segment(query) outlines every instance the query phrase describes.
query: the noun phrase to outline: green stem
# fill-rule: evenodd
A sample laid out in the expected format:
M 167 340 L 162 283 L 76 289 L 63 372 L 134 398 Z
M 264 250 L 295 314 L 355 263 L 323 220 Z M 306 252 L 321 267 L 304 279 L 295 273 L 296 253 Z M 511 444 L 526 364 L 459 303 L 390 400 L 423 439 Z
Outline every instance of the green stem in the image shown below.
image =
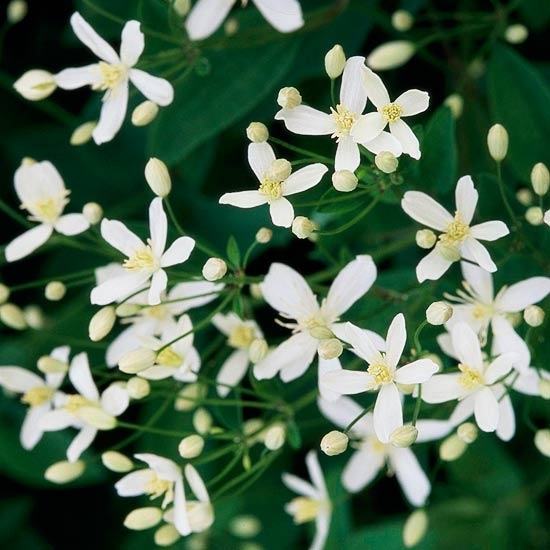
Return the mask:
M 420 341 L 420 334 L 422 330 L 426 327 L 428 323 L 427 320 L 423 320 L 416 330 L 413 338 L 415 347 L 415 349 L 418 355 L 420 355 L 422 348 Z
M 270 136 L 269 141 L 282 146 L 290 150 L 307 156 L 313 159 L 316 159 L 322 162 L 325 162 L 329 164 L 334 164 L 334 159 L 313 153 L 313 152 L 291 145 L 280 139 Z
M 381 200 L 382 194 L 377 195 L 367 207 L 356 216 L 346 223 L 335 229 L 331 230 L 325 230 L 316 232 L 320 235 L 335 235 L 345 231 L 353 226 L 370 213 L 378 202 Z

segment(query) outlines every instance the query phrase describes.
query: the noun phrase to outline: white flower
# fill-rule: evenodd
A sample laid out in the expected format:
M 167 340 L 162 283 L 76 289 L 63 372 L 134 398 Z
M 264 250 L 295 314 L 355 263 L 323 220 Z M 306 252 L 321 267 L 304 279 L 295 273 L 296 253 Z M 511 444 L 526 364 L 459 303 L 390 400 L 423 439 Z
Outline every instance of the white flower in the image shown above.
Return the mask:
M 336 109 L 331 108 L 331 113 L 325 113 L 305 105 L 301 105 L 291 108 L 284 108 L 276 113 L 275 119 L 284 121 L 286 128 L 297 134 L 304 135 L 329 135 L 337 141 L 337 147 L 335 159 L 335 171 L 346 170 L 354 172 L 360 164 L 360 155 L 359 144 L 363 145 L 370 151 L 376 154 L 382 151 L 389 151 L 398 157 L 403 152 L 400 143 L 388 133 L 380 131 L 373 139 L 363 139 L 355 136 L 354 129 L 366 105 L 367 99 L 367 93 L 363 81 L 364 58 L 356 56 L 348 59 L 343 73 L 340 91 L 340 102 L 336 105 Z
M 418 114 L 426 110 L 429 104 L 429 93 L 414 89 L 401 94 L 395 101 L 391 101 L 387 90 L 380 77 L 367 67 L 363 67 L 364 85 L 369 98 L 376 108 L 377 112 L 365 114 L 359 118 L 351 132 L 352 138 L 360 142 L 368 142 L 377 138 L 387 125 L 391 134 L 398 140 L 404 152 L 413 158 L 419 159 L 421 155 L 418 140 L 408 125 L 401 118 Z
M 93 90 L 105 91 L 99 121 L 92 134 L 94 141 L 98 144 L 110 141 L 120 129 L 126 113 L 128 98 L 128 85 L 131 81 L 146 98 L 164 107 L 173 101 L 173 89 L 170 83 L 163 78 L 155 77 L 141 70 L 134 68 L 144 50 L 144 36 L 140 29 L 140 22 L 132 20 L 126 23 L 123 29 L 121 38 L 120 55 L 103 39 L 95 31 L 82 17 L 79 13 L 74 13 L 71 18 L 71 25 L 76 36 L 100 59 L 99 63 L 88 65 L 83 67 L 66 69 L 55 75 L 55 82 L 60 88 L 72 90 L 89 84 Z
M 403 415 L 401 399 L 397 384 L 407 385 L 425 383 L 439 368 L 431 359 L 423 358 L 397 369 L 406 341 L 406 333 L 405 320 L 403 314 L 397 314 L 391 322 L 386 338 L 385 353 L 380 352 L 378 347 L 364 331 L 350 323 L 346 323 L 347 340 L 353 347 L 353 351 L 368 363 L 367 371 L 358 371 L 342 370 L 331 372 L 323 376 L 322 383 L 340 394 L 354 394 L 369 391 L 378 391 L 373 413 L 374 428 L 378 439 L 384 443 L 388 443 L 392 432 L 403 424 Z
M 437 280 L 445 273 L 452 263 L 462 258 L 475 262 L 486 271 L 495 272 L 497 268 L 486 249 L 478 240 L 494 241 L 510 233 L 507 227 L 502 221 L 490 221 L 470 226 L 478 199 L 478 194 L 470 176 L 464 176 L 458 180 L 455 192 L 456 208 L 454 216 L 428 195 L 417 191 L 409 191 L 405 193 L 401 203 L 403 210 L 416 221 L 436 230 L 441 231 L 434 249 L 418 263 L 416 270 L 417 277 L 420 283 L 427 279 Z
M 45 380 L 29 370 L 15 366 L 1 366 L 0 371 L 0 386 L 10 391 L 22 394 L 21 401 L 29 406 L 26 416 L 21 427 L 20 440 L 22 447 L 28 450 L 34 448 L 41 438 L 44 431 L 40 423 L 42 417 L 52 409 L 55 400 L 61 395 L 58 390 L 65 376 L 65 372 L 54 372 L 45 374 Z M 55 360 L 67 364 L 69 353 L 69 346 L 63 346 L 54 349 L 49 356 Z
M 62 215 L 64 208 L 69 201 L 67 197 L 70 192 L 66 189 L 62 177 L 50 161 L 35 162 L 24 160 L 14 175 L 14 182 L 15 190 L 21 202 L 21 207 L 27 210 L 32 215 L 28 218 L 41 224 L 28 230 L 8 244 L 5 249 L 6 260 L 10 262 L 18 260 L 30 254 L 49 239 L 54 230 L 62 234 L 70 236 L 78 234 L 84 231 L 90 226 L 84 215 L 78 213 Z
M 265 300 L 270 306 L 279 311 L 281 316 L 286 319 L 295 319 L 294 323 L 280 323 L 293 330 L 293 335 L 281 344 L 254 367 L 254 376 L 259 379 L 272 378 L 280 371 L 282 381 L 286 382 L 297 378 L 303 374 L 314 359 L 320 341 L 342 335 L 342 325 L 338 323 L 339 317 L 349 309 L 372 285 L 376 277 L 376 267 L 371 257 L 367 255 L 360 255 L 345 266 L 332 283 L 327 296 L 320 305 L 305 279 L 293 269 L 283 264 L 277 263 L 272 264 L 260 287 Z
M 312 450 L 306 456 L 306 464 L 312 484 L 288 473 L 283 473 L 282 478 L 284 484 L 290 489 L 301 495 L 286 504 L 285 511 L 293 516 L 294 522 L 298 524 L 316 520 L 316 534 L 308 550 L 322 550 L 329 532 L 332 507 L 322 472 L 318 460 L 316 452 Z
M 125 389 L 117 384 L 112 384 L 100 395 L 91 375 L 87 356 L 85 352 L 75 356 L 71 362 L 68 374 L 72 384 L 79 393 L 75 395 L 62 395 L 56 400 L 55 409 L 46 413 L 40 420 L 39 425 L 43 431 L 56 431 L 71 427 L 78 428 L 79 432 L 67 449 L 67 457 L 70 462 L 76 462 L 84 450 L 90 446 L 98 431 L 113 429 L 116 424 L 116 417 L 123 413 L 129 405 L 129 396 Z
M 214 520 L 214 513 L 206 487 L 197 470 L 190 464 L 186 464 L 184 471 L 185 478 L 197 500 L 187 500 L 186 506 L 190 527 L 192 532 L 201 532 L 209 528 L 212 524 Z
M 318 184 L 322 177 L 328 170 L 324 165 L 317 163 L 306 166 L 293 173 L 289 162 L 285 159 L 277 159 L 270 145 L 266 142 L 248 144 L 248 161 L 260 183 L 259 189 L 255 191 L 243 191 L 223 194 L 219 200 L 219 204 L 228 204 L 242 208 L 250 208 L 264 204 L 269 204 L 271 217 L 274 224 L 283 227 L 290 227 L 294 218 L 294 210 L 291 203 L 285 197 L 311 188 Z
M 222 23 L 237 0 L 199 0 L 193 7 L 185 22 L 187 32 L 191 40 L 202 40 L 214 33 Z M 296 0 L 252 0 L 265 19 L 277 30 L 283 33 L 288 33 L 296 30 L 304 25 L 300 3 Z
M 167 275 L 163 268 L 169 267 L 186 261 L 194 247 L 195 241 L 188 236 L 180 237 L 166 250 L 167 220 L 160 197 L 156 197 L 150 204 L 149 217 L 150 238 L 146 244 L 121 222 L 104 218 L 101 223 L 101 235 L 112 246 L 127 256 L 123 264 L 126 273 L 108 279 L 94 288 L 91 293 L 91 303 L 98 305 L 105 305 L 131 295 L 151 278 L 148 294 L 148 305 L 155 305 L 160 303 L 160 298 L 167 285 Z

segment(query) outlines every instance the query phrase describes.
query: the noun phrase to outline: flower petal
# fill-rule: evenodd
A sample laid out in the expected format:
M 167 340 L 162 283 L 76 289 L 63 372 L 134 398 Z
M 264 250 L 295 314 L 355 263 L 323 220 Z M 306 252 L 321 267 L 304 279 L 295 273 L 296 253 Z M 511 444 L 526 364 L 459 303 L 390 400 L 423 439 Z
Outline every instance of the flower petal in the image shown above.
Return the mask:
M 110 245 L 120 251 L 126 256 L 130 258 L 134 256 L 137 252 L 145 247 L 144 242 L 131 231 L 121 222 L 117 220 L 111 220 L 104 218 L 101 223 L 101 235 Z
M 415 159 L 419 159 L 421 156 L 418 139 L 409 126 L 401 119 L 394 122 L 390 122 L 389 129 L 392 135 L 397 138 L 401 145 L 404 153 L 405 153 Z
M 429 359 L 419 359 L 397 369 L 395 375 L 395 381 L 400 384 L 415 384 L 424 383 L 430 379 L 434 373 L 438 372 L 438 367 L 436 363 Z
M 352 345 L 354 352 L 370 364 L 380 363 L 384 363 L 384 359 L 381 354 L 378 347 L 375 342 L 371 339 L 367 333 L 358 327 L 348 322 L 345 324 L 346 336 L 346 341 Z
M 329 420 L 340 428 L 345 428 L 356 418 L 363 413 L 363 408 L 356 402 L 352 399 L 344 396 L 335 401 L 330 401 L 320 397 L 317 402 L 320 412 Z M 364 417 L 355 424 L 352 429 L 353 433 L 363 436 L 372 435 L 372 430 L 367 430 L 361 431 L 357 430 L 358 425 Z M 372 414 L 368 413 L 366 416 L 370 415 L 372 418 Z
M 185 21 L 185 27 L 190 39 L 194 41 L 202 40 L 214 33 L 221 24 L 229 12 L 236 0 L 199 0 L 192 8 Z
M 226 193 L 221 196 L 219 200 L 219 204 L 227 204 L 241 208 L 251 208 L 268 203 L 267 197 L 255 190 L 256 191 L 245 191 Z
M 518 355 L 513 352 L 509 353 L 504 353 L 495 358 L 486 369 L 485 374 L 485 382 L 488 386 L 494 384 L 508 374 L 512 370 L 513 366 L 518 360 Z
M 191 237 L 186 236 L 180 237 L 174 241 L 170 247 L 163 253 L 161 260 L 161 267 L 168 267 L 185 262 L 189 257 L 195 245 L 195 241 Z
M 120 59 L 127 67 L 132 67 L 136 64 L 144 49 L 144 36 L 140 29 L 140 22 L 132 20 L 126 23 L 122 31 L 120 51 Z
M 294 210 L 292 204 L 284 196 L 271 202 L 269 206 L 270 214 L 273 224 L 280 227 L 290 227 L 294 218 Z
M 452 328 L 451 333 L 454 350 L 461 363 L 482 373 L 483 371 L 483 360 L 479 340 L 477 335 L 469 325 L 465 323 L 458 323 Z
M 150 274 L 144 271 L 127 272 L 120 276 L 114 277 L 103 282 L 92 290 L 90 298 L 92 304 L 99 305 L 105 305 L 125 298 L 130 295 L 149 279 Z
M 350 395 L 360 393 L 370 390 L 374 385 L 373 377 L 369 373 L 362 371 L 354 371 L 342 369 L 328 372 L 321 377 L 322 384 L 327 388 L 341 395 Z
M 167 231 L 167 217 L 162 206 L 162 197 L 157 197 L 151 201 L 149 208 L 149 227 L 151 239 L 150 240 L 150 246 L 155 257 L 160 258 L 164 251 L 166 243 Z
M 517 333 L 509 321 L 501 315 L 493 316 L 491 324 L 493 334 L 492 349 L 492 353 L 497 355 L 511 352 L 517 355 L 513 363 L 514 366 L 518 372 L 525 372 L 529 366 L 531 361 L 531 357 L 529 348 L 523 339 Z
M 101 144 L 112 140 L 122 125 L 126 112 L 128 100 L 128 81 L 123 81 L 118 86 L 107 91 L 104 97 L 99 120 L 97 125 L 92 132 L 92 136 L 96 144 Z
M 313 187 L 319 183 L 324 175 L 328 170 L 328 168 L 322 164 L 316 163 L 302 168 L 291 174 L 284 183 L 284 194 L 285 196 L 304 191 Z
M 374 154 L 377 154 L 386 151 L 392 153 L 394 156 L 398 157 L 404 152 L 400 142 L 390 133 L 386 131 L 382 131 L 377 137 L 367 142 L 361 143 L 366 149 Z
M 501 397 L 499 403 L 499 420 L 496 431 L 496 435 L 503 441 L 509 441 L 515 433 L 515 416 L 514 411 L 510 397 L 506 394 Z
M 475 416 L 476 422 L 481 430 L 487 432 L 491 432 L 495 431 L 499 421 L 499 405 L 497 400 L 490 388 L 484 387 L 477 392 L 475 396 L 474 414 Z
M 81 352 L 72 359 L 68 375 L 71 382 L 80 395 L 91 401 L 95 402 L 99 402 L 99 393 L 92 377 L 88 361 L 87 353 Z
M 550 292 L 550 278 L 546 277 L 531 277 L 510 286 L 500 293 L 495 301 L 495 306 L 500 310 L 506 312 L 517 312 L 521 311 L 530 305 L 534 304 L 544 299 Z
M 173 508 L 174 516 L 174 525 L 179 533 L 183 536 L 188 536 L 191 532 L 191 527 L 189 521 L 188 513 L 186 505 L 186 500 L 185 496 L 183 479 L 180 474 L 175 480 L 174 485 L 174 504 Z
M 97 63 L 77 68 L 70 68 L 62 70 L 54 76 L 55 83 L 61 88 L 67 90 L 73 90 L 87 85 L 92 86 L 96 84 L 100 85 L 102 78 Z
M 45 382 L 41 377 L 30 371 L 24 368 L 15 366 L 2 366 L 0 369 L 0 385 L 11 392 L 24 393 L 33 388 L 45 386 Z
M 82 233 L 89 228 L 90 224 L 83 214 L 74 213 L 72 214 L 67 214 L 60 217 L 54 225 L 56 231 L 64 235 L 70 236 Z
M 70 462 L 76 462 L 84 451 L 91 445 L 97 433 L 97 429 L 89 425 L 85 425 L 74 438 L 67 449 L 67 457 Z
M 166 273 L 163 269 L 159 269 L 152 274 L 149 291 L 148 292 L 148 305 L 158 305 L 161 301 L 161 297 L 162 293 L 166 290 L 168 278 Z
M 406 191 L 401 202 L 401 206 L 407 215 L 408 215 L 416 221 L 433 229 L 441 231 L 445 231 L 447 227 L 453 220 L 453 216 L 437 202 L 427 194 L 417 191 Z
M 103 410 L 112 416 L 119 416 L 129 407 L 129 396 L 127 391 L 122 387 L 113 383 L 102 393 L 100 402 Z
M 392 469 L 395 473 L 397 479 L 408 501 L 414 506 L 418 507 L 424 504 L 430 492 L 431 488 L 430 483 L 426 475 L 420 466 L 415 456 L 411 450 L 407 448 L 397 448 L 392 450 L 389 456 L 389 462 Z
M 246 350 L 234 350 L 223 364 L 216 378 L 217 388 L 217 392 L 220 397 L 226 397 L 232 388 L 239 384 L 245 375 L 249 364 L 248 354 Z
M 331 115 L 305 105 L 299 105 L 290 109 L 281 109 L 275 115 L 275 120 L 283 120 L 287 129 L 294 133 L 301 135 L 325 135 L 334 133 L 336 129 L 335 121 Z
M 402 94 L 393 102 L 403 109 L 401 115 L 404 117 L 418 114 L 427 110 L 429 105 L 429 93 L 415 89 L 406 91 Z
M 344 170 L 348 170 L 354 173 L 360 163 L 360 154 L 358 145 L 350 136 L 342 136 L 338 141 L 335 159 L 335 171 Z
M 470 228 L 470 235 L 476 239 L 488 241 L 493 241 L 509 234 L 509 229 L 504 222 L 498 221 L 490 221 L 475 225 Z
M 41 224 L 28 230 L 10 242 L 5 248 L 4 253 L 7 261 L 10 262 L 16 261 L 27 256 L 33 252 L 48 240 L 53 231 L 52 226 L 45 224 Z
M 461 268 L 463 276 L 465 280 L 477 296 L 478 300 L 485 304 L 492 304 L 494 296 L 493 278 L 490 273 L 476 265 L 469 262 L 461 262 Z
M 342 77 L 340 92 L 340 104 L 342 104 L 352 113 L 358 115 L 364 112 L 367 100 L 367 92 L 364 83 L 363 69 L 365 66 L 365 58 L 360 56 L 355 56 L 347 59 Z
M 263 142 L 259 143 L 250 143 L 247 150 L 248 162 L 254 173 L 259 181 L 263 181 L 264 175 L 276 158 L 275 154 L 271 146 L 268 142 Z
M 432 250 L 417 264 L 416 271 L 416 275 L 419 282 L 421 283 L 426 280 L 438 280 L 449 268 L 454 263 L 446 259 L 441 255 L 437 247 Z
M 43 430 L 40 424 L 40 420 L 49 410 L 51 404 L 47 403 L 43 405 L 35 406 L 28 409 L 27 413 L 21 427 L 20 440 L 22 447 L 27 450 L 31 450 L 38 444 L 43 434 Z
M 133 68 L 129 73 L 129 79 L 140 92 L 148 99 L 158 105 L 162 106 L 166 106 L 173 102 L 174 90 L 171 84 L 166 79 L 154 76 L 141 70 Z
M 479 266 L 487 271 L 492 272 L 497 271 L 497 267 L 492 260 L 488 251 L 479 241 L 472 237 L 467 237 L 464 241 L 461 246 L 462 255 L 467 259 L 473 260 L 479 264 Z
M 304 22 L 300 3 L 296 0 L 278 0 L 275 2 L 272 0 L 252 0 L 263 16 L 274 28 L 280 32 L 285 33 L 293 32 L 303 26 Z
M 456 210 L 460 213 L 465 224 L 470 225 L 478 200 L 478 193 L 474 186 L 471 176 L 463 176 L 458 181 L 455 190 L 455 196 Z
M 290 489 L 298 494 L 315 500 L 318 496 L 317 492 L 313 486 L 308 482 L 292 474 L 286 473 L 282 473 L 282 479 L 283 483 Z
M 400 313 L 395 316 L 392 321 L 388 330 L 386 340 L 386 362 L 390 368 L 395 368 L 397 365 L 403 352 L 406 342 L 407 335 L 404 316 Z
M 377 437 L 383 443 L 388 443 L 392 432 L 397 428 L 403 425 L 403 420 L 402 405 L 400 395 L 396 385 L 392 383 L 381 386 L 374 406 L 373 417 L 374 429 Z
M 353 139 L 356 143 L 367 143 L 378 137 L 386 126 L 388 124 L 379 112 L 371 112 L 359 117 L 351 129 L 350 134 Z
M 71 16 L 70 21 L 71 25 L 74 32 L 81 42 L 87 46 L 96 56 L 110 64 L 116 64 L 120 61 L 118 56 L 114 49 L 102 38 L 95 31 L 84 19 L 77 11 Z
M 386 88 L 380 77 L 369 68 L 364 66 L 363 71 L 364 84 L 367 92 L 367 96 L 377 109 L 381 109 L 382 108 L 390 103 L 390 98 Z
M 385 457 L 384 453 L 378 453 L 366 452 L 362 449 L 354 453 L 344 468 L 342 475 L 342 484 L 346 490 L 352 493 L 356 493 L 360 491 L 374 479 L 379 471 L 383 468 L 385 461 Z
M 461 375 L 458 373 L 451 373 L 432 376 L 431 378 L 422 384 L 421 396 L 422 400 L 428 403 L 441 403 L 457 399 L 463 394 L 463 390 L 459 384 L 458 380 Z

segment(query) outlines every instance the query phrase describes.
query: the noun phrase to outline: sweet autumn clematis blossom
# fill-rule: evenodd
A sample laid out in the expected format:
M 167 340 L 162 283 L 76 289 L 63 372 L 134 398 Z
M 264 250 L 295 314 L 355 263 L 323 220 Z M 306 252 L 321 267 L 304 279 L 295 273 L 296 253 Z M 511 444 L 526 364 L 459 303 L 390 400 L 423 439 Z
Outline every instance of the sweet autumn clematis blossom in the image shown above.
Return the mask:
M 31 215 L 29 219 L 41 224 L 26 231 L 8 244 L 5 249 L 6 260 L 10 262 L 18 260 L 30 254 L 48 240 L 54 231 L 69 236 L 81 233 L 89 228 L 89 223 L 83 214 L 76 213 L 63 215 L 64 208 L 69 201 L 67 197 L 71 191 L 66 189 L 62 177 L 52 163 L 48 161 L 37 162 L 26 158 L 14 174 L 14 182 L 15 190 L 21 202 L 21 207 L 27 210 Z
M 126 22 L 122 32 L 120 55 L 87 23 L 79 13 L 74 13 L 70 21 L 75 35 L 101 60 L 97 63 L 82 67 L 65 69 L 54 76 L 56 84 L 61 88 L 70 90 L 89 85 L 94 90 L 105 91 L 99 121 L 92 134 L 94 141 L 98 144 L 110 141 L 121 127 L 127 110 L 129 81 L 133 83 L 146 98 L 158 105 L 165 106 L 173 101 L 173 87 L 166 79 L 153 76 L 135 67 L 144 49 L 144 36 L 140 29 L 140 23 L 134 20 Z
M 165 251 L 167 234 L 167 218 L 162 206 L 162 198 L 158 197 L 151 202 L 149 209 L 149 219 L 150 237 L 146 244 L 120 221 L 103 218 L 101 225 L 101 235 L 112 246 L 128 257 L 122 264 L 126 272 L 109 278 L 94 288 L 91 293 L 91 303 L 98 305 L 105 305 L 127 297 L 137 290 L 150 279 L 151 280 L 148 292 L 148 305 L 156 305 L 160 303 L 162 293 L 167 287 L 167 274 L 163 269 L 183 262 L 188 259 L 195 244 L 194 239 L 186 236 L 177 238 L 169 248 Z
M 481 268 L 493 273 L 497 268 L 486 249 L 478 240 L 494 241 L 508 234 L 509 230 L 503 221 L 490 221 L 470 226 L 478 200 L 478 193 L 470 176 L 463 176 L 458 181 L 455 191 L 456 208 L 454 216 L 428 195 L 418 191 L 407 191 L 401 202 L 402 209 L 416 221 L 436 230 L 441 231 L 436 244 L 432 251 L 420 261 L 416 268 L 417 277 L 420 283 L 427 279 L 436 280 L 440 278 L 454 262 L 463 258 L 478 264 Z

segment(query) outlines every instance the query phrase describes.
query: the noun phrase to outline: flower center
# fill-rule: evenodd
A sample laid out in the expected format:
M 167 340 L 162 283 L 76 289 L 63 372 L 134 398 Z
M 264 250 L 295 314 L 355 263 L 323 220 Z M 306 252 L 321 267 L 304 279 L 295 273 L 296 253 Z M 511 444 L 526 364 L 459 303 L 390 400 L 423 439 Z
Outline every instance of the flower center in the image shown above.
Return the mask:
M 348 110 L 344 104 L 338 104 L 335 110 L 331 107 L 332 116 L 335 122 L 337 127 L 337 131 L 330 137 L 334 138 L 340 138 L 348 135 L 356 119 L 356 115 Z
M 149 306 L 143 309 L 141 313 L 144 316 L 156 319 L 164 319 L 168 317 L 169 313 L 166 308 L 164 304 L 160 304 L 155 306 Z
M 102 90 L 100 91 L 116 88 L 127 76 L 127 69 L 125 65 L 121 64 L 109 64 L 103 61 L 99 61 L 99 69 L 102 77 L 102 81 L 92 87 L 95 90 Z
M 375 382 L 378 386 L 393 382 L 393 375 L 390 371 L 385 363 L 373 363 L 367 368 L 367 372 L 373 377 Z
M 150 243 L 136 252 L 133 257 L 126 259 L 123 263 L 123 267 L 130 271 L 139 270 L 147 270 L 153 272 L 159 269 L 159 261 L 153 253 Z
M 249 325 L 240 325 L 234 329 L 228 339 L 228 343 L 231 347 L 238 348 L 248 348 L 252 342 L 256 337 L 254 328 Z
M 491 318 L 494 312 L 494 308 L 493 308 L 492 304 L 475 303 L 471 313 L 472 317 L 476 320 L 481 320 L 487 318 Z
M 399 105 L 394 103 L 390 103 L 382 108 L 382 115 L 387 123 L 393 123 L 400 119 L 402 113 L 402 109 Z
M 143 485 L 143 489 L 146 494 L 150 495 L 150 499 L 153 500 L 165 494 L 165 497 L 162 506 L 163 508 L 173 500 L 173 482 L 164 479 L 160 479 L 155 472 L 151 471 L 150 470 L 151 476 Z
M 163 349 L 157 356 L 156 363 L 162 365 L 173 367 L 178 367 L 183 363 L 183 358 L 170 346 Z
M 290 176 L 292 168 L 289 162 L 285 159 L 275 159 L 270 165 L 263 175 L 259 189 L 259 193 L 267 197 L 269 203 L 282 197 L 284 193 L 284 181 Z
M 28 218 L 33 221 L 37 221 L 42 223 L 53 224 L 58 220 L 62 213 L 65 206 L 69 201 L 69 200 L 65 198 L 69 193 L 69 191 L 65 191 L 62 195 L 56 197 L 52 196 L 40 198 L 36 200 L 31 204 L 22 203 L 21 207 L 26 209 L 33 215 Z
M 302 318 L 298 319 L 298 324 L 301 330 L 308 331 L 311 336 L 319 340 L 323 340 L 327 339 L 334 338 L 333 332 L 328 328 L 326 320 L 319 316 L 311 316 L 313 317 Z
M 294 522 L 297 524 L 308 522 L 314 520 L 317 516 L 321 508 L 321 501 L 305 497 L 296 497 L 289 503 L 288 508 L 289 512 L 293 515 Z
M 458 379 L 459 384 L 463 386 L 467 390 L 471 390 L 484 385 L 484 381 L 482 376 L 477 370 L 473 368 L 463 364 L 459 364 L 458 367 L 462 373 Z
M 76 416 L 79 409 L 83 407 L 97 407 L 97 404 L 91 401 L 80 395 L 72 395 L 68 396 L 67 400 L 64 406 L 67 412 Z
M 26 391 L 21 398 L 21 401 L 31 407 L 39 406 L 51 400 L 51 398 L 54 392 L 53 388 L 46 386 L 37 386 Z
M 460 243 L 468 236 L 469 230 L 469 226 L 464 222 L 460 213 L 456 211 L 454 219 L 446 228 L 444 233 L 439 236 L 441 242 L 446 245 L 456 245 Z
M 270 180 L 266 178 L 264 178 L 260 185 L 259 190 L 260 193 L 268 198 L 268 202 L 279 199 L 283 196 L 283 186 L 281 181 Z

